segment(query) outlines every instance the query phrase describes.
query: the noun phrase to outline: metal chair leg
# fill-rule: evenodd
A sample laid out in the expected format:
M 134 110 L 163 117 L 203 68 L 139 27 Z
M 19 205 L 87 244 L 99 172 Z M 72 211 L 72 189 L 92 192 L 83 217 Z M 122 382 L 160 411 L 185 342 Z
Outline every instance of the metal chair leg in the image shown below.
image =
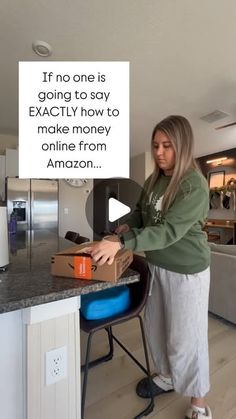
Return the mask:
M 89 361 L 91 346 L 91 342 L 93 334 L 93 332 L 89 334 L 87 342 L 86 357 L 84 368 L 84 374 L 82 390 L 81 407 L 81 419 L 85 418 L 84 417 L 85 403 L 86 396 L 87 382 L 89 365 Z
M 89 362 L 88 367 L 89 369 L 94 367 L 104 362 L 106 362 L 112 359 L 114 354 L 114 348 L 112 334 L 112 330 L 110 326 L 107 328 L 105 328 L 106 331 L 108 335 L 109 347 L 109 352 L 105 355 L 98 358 L 94 360 Z M 85 368 L 85 364 L 81 366 L 81 372 L 84 372 Z
M 122 348 L 133 360 L 147 375 L 150 383 L 150 391 L 151 389 L 151 376 L 149 360 L 145 334 L 144 330 L 143 321 L 140 315 L 137 316 L 139 320 L 142 338 L 145 357 L 146 365 L 146 370 L 139 362 L 121 342 L 112 334 L 112 330 L 111 326 L 104 328 L 108 334 L 109 346 L 109 352 L 108 354 L 90 362 L 89 361 L 91 346 L 91 340 L 94 332 L 89 333 L 87 342 L 86 357 L 85 364 L 81 367 L 81 371 L 84 371 L 84 375 L 82 392 L 81 411 L 81 419 L 84 419 L 84 415 L 86 394 L 88 373 L 89 368 L 93 367 L 103 362 L 110 360 L 113 356 L 114 349 L 113 340 L 115 340 Z M 154 407 L 154 398 L 151 390 L 151 398 L 150 402 L 146 408 L 133 418 L 136 419 L 140 419 L 144 416 L 146 416 L 153 411 Z
M 144 416 L 146 416 L 153 411 L 154 407 L 154 398 L 152 393 L 151 380 L 150 364 L 149 362 L 148 351 L 147 347 L 145 334 L 142 317 L 140 315 L 136 316 L 139 318 L 140 325 L 142 337 L 144 351 L 145 357 L 146 362 L 147 374 L 150 384 L 151 399 L 149 404 L 148 405 L 144 410 L 134 417 L 134 419 L 139 419 L 143 417 Z
M 128 355 L 139 367 L 147 376 L 149 380 L 150 384 L 151 400 L 148 406 L 133 419 L 139 419 L 149 414 L 154 408 L 154 398 L 152 394 L 151 381 L 151 376 L 149 360 L 147 347 L 146 340 L 143 323 L 142 317 L 139 315 L 135 316 L 139 319 L 140 326 L 142 338 L 145 357 L 146 363 L 146 369 L 133 355 L 123 344 L 117 337 L 112 334 L 113 339 Z
M 101 363 L 109 360 L 112 359 L 114 352 L 114 348 L 112 334 L 112 329 L 110 325 L 109 327 L 105 329 L 108 335 L 109 346 L 109 350 L 108 354 L 97 359 L 93 361 L 89 362 L 91 347 L 91 342 L 94 332 L 90 333 L 89 334 L 87 342 L 86 356 L 85 363 L 81 368 L 81 371 L 84 372 L 83 386 L 82 390 L 81 407 L 81 419 L 85 418 L 84 417 L 85 404 L 86 396 L 87 385 L 88 371 L 90 368 L 95 366 Z
M 109 348 L 109 352 L 107 356 L 111 357 L 108 359 L 112 359 L 114 352 L 114 347 L 112 333 L 112 328 L 110 325 L 109 327 L 104 330 L 106 330 L 108 334 Z

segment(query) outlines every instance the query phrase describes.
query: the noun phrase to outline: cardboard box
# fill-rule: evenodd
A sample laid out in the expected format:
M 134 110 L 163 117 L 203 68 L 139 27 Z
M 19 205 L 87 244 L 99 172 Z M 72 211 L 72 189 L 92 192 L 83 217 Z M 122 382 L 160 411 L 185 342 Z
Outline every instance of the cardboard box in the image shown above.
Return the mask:
M 133 259 L 133 254 L 132 250 L 121 249 L 117 253 L 111 266 L 106 263 L 99 267 L 92 259 L 90 255 L 83 252 L 83 249 L 94 244 L 94 242 L 82 243 L 84 244 L 74 246 L 57 253 L 51 258 L 51 271 L 52 275 L 80 279 L 108 281 L 111 282 L 116 282 L 131 263 Z

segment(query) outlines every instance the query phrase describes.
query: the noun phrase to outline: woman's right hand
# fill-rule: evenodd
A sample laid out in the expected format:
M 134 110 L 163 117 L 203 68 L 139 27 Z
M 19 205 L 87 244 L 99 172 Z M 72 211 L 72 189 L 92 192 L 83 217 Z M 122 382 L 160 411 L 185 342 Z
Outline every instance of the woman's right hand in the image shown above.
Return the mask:
M 115 233 L 118 234 L 120 234 L 128 232 L 130 230 L 130 226 L 129 228 L 128 224 L 123 224 L 119 226 L 115 229 Z

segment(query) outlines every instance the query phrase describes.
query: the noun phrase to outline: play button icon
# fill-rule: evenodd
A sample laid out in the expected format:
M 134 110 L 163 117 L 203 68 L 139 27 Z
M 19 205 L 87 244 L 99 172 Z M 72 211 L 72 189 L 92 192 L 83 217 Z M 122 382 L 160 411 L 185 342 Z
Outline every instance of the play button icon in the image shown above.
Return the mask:
M 125 215 L 131 212 L 131 208 L 114 198 L 109 198 L 108 207 L 108 218 L 110 222 L 113 222 L 119 219 Z
M 126 223 L 131 215 L 136 209 L 136 205 L 140 197 L 145 198 L 145 190 L 136 182 L 130 179 L 124 178 L 111 178 L 107 179 L 93 179 L 93 188 L 87 197 L 85 211 L 88 223 L 93 231 L 93 240 L 99 240 L 109 234 L 113 234 L 119 226 Z

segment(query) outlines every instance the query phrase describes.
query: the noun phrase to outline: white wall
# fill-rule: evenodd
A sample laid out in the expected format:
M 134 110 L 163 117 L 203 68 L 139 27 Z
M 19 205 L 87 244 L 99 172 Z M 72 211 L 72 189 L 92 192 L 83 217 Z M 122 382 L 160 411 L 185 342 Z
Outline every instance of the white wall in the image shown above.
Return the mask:
M 5 176 L 8 177 L 14 177 L 19 176 L 19 163 L 18 161 L 19 157 L 18 150 L 7 148 L 6 149 L 6 153 L 5 172 Z
M 150 176 L 153 171 L 154 166 L 153 161 L 151 156 L 151 152 L 147 151 L 148 152 L 142 153 L 131 158 L 130 167 L 130 175 L 131 179 L 135 181 L 142 186 L 147 178 Z
M 89 180 L 86 184 L 80 188 L 76 188 L 69 185 L 63 180 L 59 180 L 59 235 L 64 238 L 66 231 L 71 230 L 80 233 L 80 235 L 85 236 L 92 240 L 93 238 L 93 233 L 92 226 L 90 226 L 87 219 L 85 210 L 87 198 L 92 190 L 93 186 L 93 180 Z M 92 220 L 93 208 L 89 208 L 90 217 Z
M 138 155 L 137 155 L 132 158 L 131 157 L 130 168 L 130 178 L 142 186 L 145 180 L 145 153 L 143 153 Z
M 18 144 L 18 137 L 13 135 L 9 135 L 3 134 L 0 133 L 0 154 L 5 154 L 5 149 L 8 148 L 13 148 L 11 149 L 17 148 Z
M 150 151 L 146 151 L 148 152 L 145 152 L 145 179 L 147 179 L 152 173 L 154 169 L 154 162 Z

